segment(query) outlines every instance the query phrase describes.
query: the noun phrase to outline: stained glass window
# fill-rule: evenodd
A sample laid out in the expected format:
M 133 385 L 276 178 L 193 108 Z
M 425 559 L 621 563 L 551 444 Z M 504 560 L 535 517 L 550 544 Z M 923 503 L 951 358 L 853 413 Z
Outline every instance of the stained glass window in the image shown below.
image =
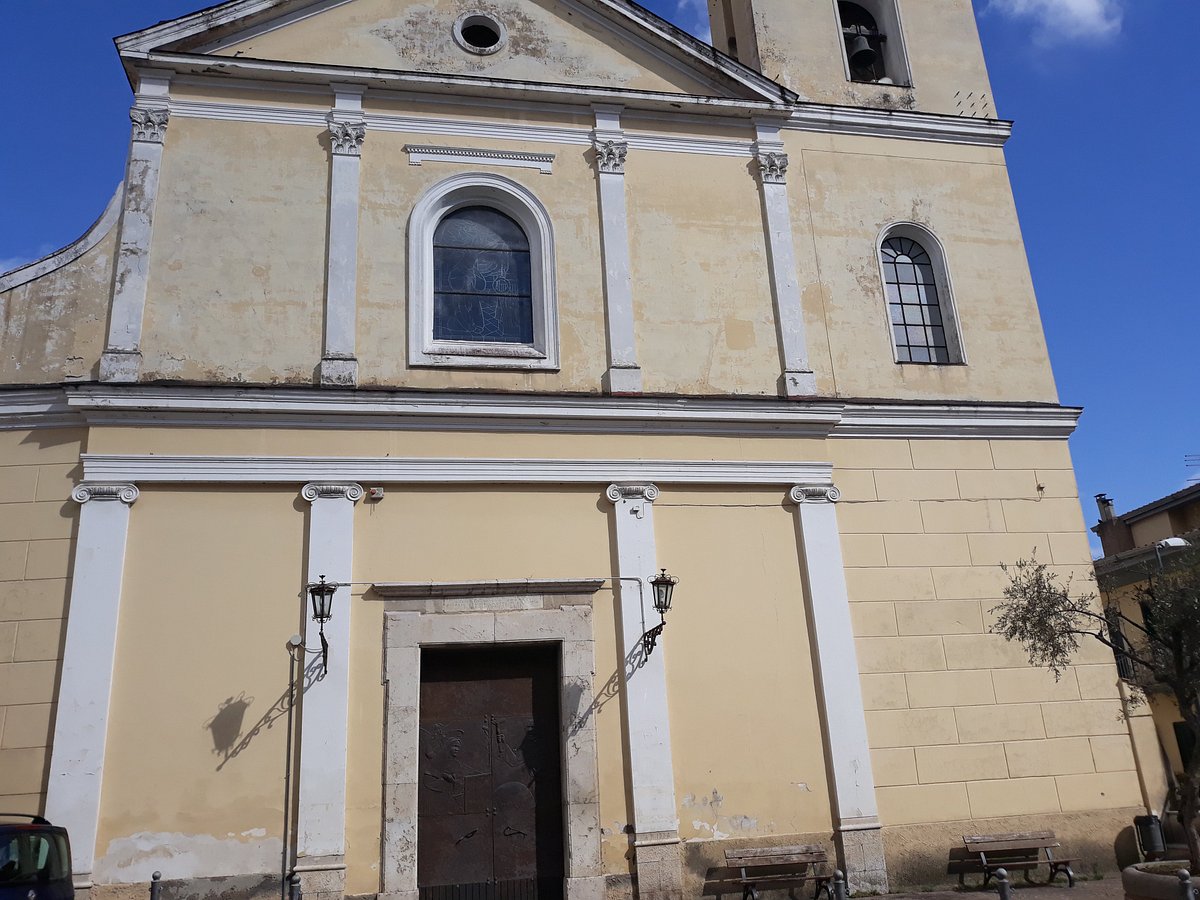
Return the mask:
M 951 363 L 945 327 L 932 260 L 922 246 L 910 238 L 893 236 L 882 243 L 881 253 L 890 317 L 899 362 L 936 363 Z
M 433 239 L 434 284 L 433 336 L 435 340 L 530 344 L 534 341 L 530 249 L 527 237 L 516 221 L 495 209 L 470 205 L 446 215 L 437 226 Z

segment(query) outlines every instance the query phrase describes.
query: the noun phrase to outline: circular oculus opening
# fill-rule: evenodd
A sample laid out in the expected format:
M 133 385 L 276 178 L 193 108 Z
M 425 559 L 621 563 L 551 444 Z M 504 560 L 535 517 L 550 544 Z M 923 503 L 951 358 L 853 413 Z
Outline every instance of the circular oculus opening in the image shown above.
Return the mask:
M 483 55 L 494 53 L 502 47 L 506 40 L 507 35 L 504 26 L 489 16 L 477 13 L 462 16 L 455 23 L 454 36 L 457 43 L 464 49 L 470 52 Z

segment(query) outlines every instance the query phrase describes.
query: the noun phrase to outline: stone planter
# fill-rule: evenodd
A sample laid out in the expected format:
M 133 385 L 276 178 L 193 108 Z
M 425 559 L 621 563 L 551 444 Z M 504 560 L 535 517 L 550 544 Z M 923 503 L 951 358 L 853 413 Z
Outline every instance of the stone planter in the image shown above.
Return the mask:
M 1122 870 L 1122 882 L 1126 900 L 1181 900 L 1184 894 L 1180 878 L 1173 872 L 1161 874 L 1145 870 L 1149 866 L 1157 868 L 1163 867 L 1163 861 L 1150 864 L 1137 864 Z M 1175 870 L 1186 869 L 1187 861 L 1179 861 Z

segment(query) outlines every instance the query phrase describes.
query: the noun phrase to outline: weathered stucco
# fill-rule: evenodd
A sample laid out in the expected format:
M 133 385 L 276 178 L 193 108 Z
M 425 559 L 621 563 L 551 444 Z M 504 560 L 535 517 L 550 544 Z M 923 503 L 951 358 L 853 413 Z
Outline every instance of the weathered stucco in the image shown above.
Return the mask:
M 835 0 L 723 0 L 715 4 L 714 41 L 725 50 L 725 30 L 721 8 L 728 2 L 734 10 L 739 57 L 808 100 L 824 103 L 995 118 L 996 111 L 970 0 L 906 0 L 899 4 L 911 74 L 911 87 L 903 85 L 897 72 L 895 86 L 854 83 L 847 79 Z
M 80 257 L 52 272 L 0 293 L 0 384 L 31 385 L 96 379 L 104 345 L 112 284 L 112 266 L 118 240 L 115 226 L 94 246 Z
M 641 42 L 624 36 L 571 2 L 500 0 L 436 0 L 399 4 L 390 0 L 363 0 L 339 6 L 281 29 L 236 43 L 217 51 L 221 55 L 235 55 L 300 62 L 404 70 L 684 93 L 710 93 L 712 88 L 684 69 L 653 55 Z M 508 44 L 494 54 L 481 56 L 461 49 L 452 39 L 452 28 L 459 15 L 488 13 L 504 24 L 508 32 Z

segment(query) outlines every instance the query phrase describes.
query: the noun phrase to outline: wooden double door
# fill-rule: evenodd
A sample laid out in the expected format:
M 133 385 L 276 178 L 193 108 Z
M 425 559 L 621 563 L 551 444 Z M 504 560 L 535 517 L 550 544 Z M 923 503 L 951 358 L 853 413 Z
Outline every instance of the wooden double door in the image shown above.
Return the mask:
M 564 864 L 558 653 L 554 646 L 523 646 L 507 648 L 422 649 L 421 669 L 418 808 L 418 882 L 421 900 L 562 900 Z

